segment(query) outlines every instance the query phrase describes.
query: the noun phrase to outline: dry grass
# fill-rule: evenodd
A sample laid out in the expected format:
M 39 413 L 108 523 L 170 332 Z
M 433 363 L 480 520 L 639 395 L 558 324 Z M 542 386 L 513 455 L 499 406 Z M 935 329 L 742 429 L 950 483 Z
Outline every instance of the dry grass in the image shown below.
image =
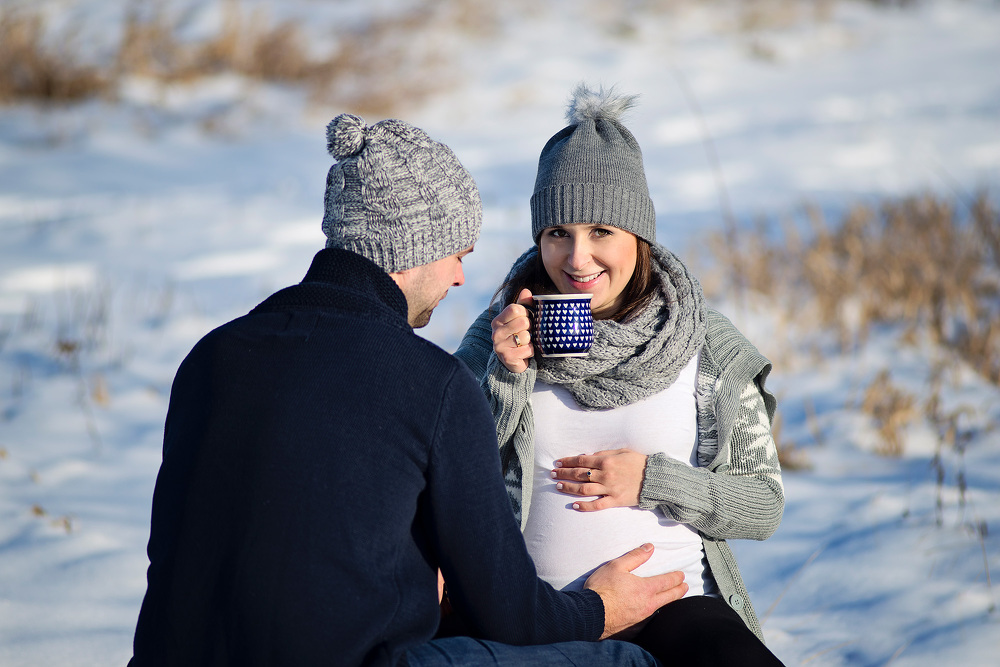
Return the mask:
M 796 25 L 803 21 L 821 21 L 829 19 L 835 3 L 833 0 L 746 0 L 738 4 L 734 17 L 737 29 L 743 32 L 754 32 L 764 30 L 788 28 Z
M 0 81 L 0 104 L 25 100 L 43 102 L 73 102 L 107 94 L 112 88 L 113 79 L 107 72 L 96 66 L 80 63 L 75 50 L 76 42 L 75 33 L 60 34 L 57 39 L 47 40 L 44 22 L 40 15 L 16 11 L 4 11 L 0 9 Z
M 30 509 L 32 516 L 39 519 L 46 518 L 50 518 L 50 525 L 63 529 L 67 533 L 72 533 L 74 529 L 73 519 L 70 515 L 66 515 L 56 518 L 51 518 L 48 512 L 40 504 L 34 504 Z
M 184 83 L 219 74 L 237 74 L 251 81 L 287 83 L 305 88 L 314 102 L 365 113 L 387 113 L 405 103 L 412 103 L 453 82 L 448 73 L 444 34 L 486 33 L 495 26 L 494 5 L 470 0 L 425 1 L 409 12 L 372 20 L 361 26 L 334 26 L 328 43 L 334 46 L 322 57 L 309 51 L 310 38 L 296 21 L 273 22 L 261 10 L 246 11 L 237 0 L 219 0 L 223 5 L 223 20 L 216 34 L 196 40 L 182 38 L 182 19 L 171 14 L 170 3 L 138 0 L 129 6 L 117 48 L 108 62 L 83 66 L 73 34 L 49 35 L 42 15 L 28 10 L 0 10 L 0 59 L 5 65 L 0 72 L 0 103 L 32 102 L 42 104 L 65 104 L 100 96 L 114 96 L 124 77 L 143 76 L 166 85 Z
M 341 28 L 330 40 L 337 45 L 328 56 L 318 57 L 308 52 L 308 38 L 299 24 L 290 20 L 274 24 L 261 11 L 245 12 L 236 0 L 225 0 L 223 24 L 217 35 L 198 42 L 180 40 L 178 25 L 158 6 L 151 14 L 134 10 L 128 15 L 116 63 L 117 75 L 141 75 L 167 83 L 185 82 L 212 75 L 234 73 L 251 80 L 293 84 L 306 88 L 314 102 L 349 108 L 359 113 L 386 113 L 404 103 L 411 103 L 440 88 L 434 83 L 447 81 L 440 73 L 440 62 L 427 34 L 438 27 L 446 11 L 460 2 L 430 3 L 412 12 L 374 20 L 356 29 Z M 450 15 L 459 25 L 464 19 L 457 12 Z
M 262 10 L 247 11 L 238 0 L 214 0 L 222 5 L 223 21 L 216 34 L 193 40 L 182 37 L 182 14 L 167 0 L 131 0 L 117 47 L 105 62 L 83 64 L 74 34 L 50 35 L 39 10 L 0 8 L 0 104 L 26 101 L 41 104 L 64 104 L 101 96 L 115 96 L 124 77 L 138 75 L 167 84 L 190 82 L 212 74 L 235 73 L 253 81 L 282 82 L 307 88 L 314 102 L 364 113 L 386 113 L 457 82 L 454 72 L 462 65 L 455 53 L 448 52 L 449 42 L 471 36 L 480 39 L 496 36 L 501 6 L 484 0 L 417 0 L 409 10 L 373 18 L 365 24 L 331 26 L 330 35 L 321 41 L 334 47 L 322 56 L 312 53 L 303 23 L 308 20 L 274 22 Z M 603 0 L 586 0 L 579 17 L 626 37 L 637 33 L 636 25 L 647 20 L 668 21 L 674 13 L 699 5 L 712 5 L 724 33 L 750 34 L 829 19 L 838 0 L 635 0 L 624 12 L 621 4 Z M 516 10 L 526 17 L 543 10 L 538 2 L 516 0 Z M 767 45 L 754 41 L 750 51 L 761 57 L 770 57 Z M 876 5 L 911 4 L 905 0 L 869 0 Z
M 260 10 L 247 14 L 236 0 L 225 0 L 223 4 L 223 21 L 218 34 L 199 41 L 184 40 L 179 36 L 180 28 L 178 19 L 171 18 L 163 5 L 154 5 L 148 9 L 142 4 L 133 4 L 127 13 L 115 62 L 115 71 L 120 75 L 136 75 L 154 78 L 168 83 L 189 81 L 221 73 L 233 73 L 264 81 L 306 82 L 319 77 L 329 61 L 312 59 L 305 47 L 307 40 L 299 25 L 290 21 L 272 24 Z
M 803 451 L 799 449 L 797 445 L 782 435 L 782 423 L 781 413 L 776 414 L 771 427 L 772 436 L 775 441 L 780 467 L 785 471 L 804 470 L 811 468 L 811 463 Z
M 881 444 L 877 451 L 885 456 L 900 456 L 904 451 L 903 431 L 917 416 L 915 396 L 893 385 L 889 371 L 883 370 L 876 377 L 866 390 L 861 409 L 872 417 L 881 439 Z
M 761 294 L 784 311 L 784 319 L 799 326 L 836 332 L 842 351 L 849 351 L 864 341 L 873 327 L 882 324 L 902 325 L 902 343 L 924 337 L 962 360 L 992 383 L 1000 385 L 1000 215 L 984 192 L 968 203 L 924 195 L 886 201 L 877 206 L 857 206 L 832 225 L 817 210 L 806 211 L 806 226 L 787 222 L 781 235 L 769 235 L 766 221 L 761 221 L 751 233 L 744 231 L 735 237 L 719 233 L 709 243 L 717 264 L 730 272 L 728 284 L 736 295 Z M 904 451 L 904 431 L 915 419 L 924 419 L 937 429 L 942 443 L 954 449 L 957 413 L 941 414 L 936 400 L 918 406 L 915 397 L 893 384 L 887 371 L 881 372 L 868 387 L 860 406 L 872 419 L 881 439 L 880 454 L 899 455 Z M 936 397 L 940 382 L 931 378 L 932 395 Z
M 845 351 L 865 340 L 872 326 L 882 323 L 903 324 L 908 338 L 927 332 L 936 343 L 957 353 L 992 383 L 1000 384 L 1000 216 L 984 193 L 967 206 L 930 195 L 888 201 L 877 207 L 856 206 L 837 224 L 831 224 L 816 210 L 807 215 L 810 228 L 808 236 L 789 223 L 780 239 L 770 239 L 763 224 L 753 233 L 743 233 L 733 242 L 719 235 L 711 241 L 713 253 L 723 266 L 735 267 L 731 282 L 739 289 L 763 294 L 786 307 L 789 315 L 802 322 L 811 314 L 820 327 L 835 330 Z

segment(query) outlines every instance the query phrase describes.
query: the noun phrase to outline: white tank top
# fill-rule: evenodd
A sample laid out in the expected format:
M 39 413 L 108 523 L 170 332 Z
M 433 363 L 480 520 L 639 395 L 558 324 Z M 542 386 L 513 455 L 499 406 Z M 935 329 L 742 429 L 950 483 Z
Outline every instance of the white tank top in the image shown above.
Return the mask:
M 691 596 L 706 594 L 703 542 L 695 529 L 668 519 L 660 511 L 618 507 L 594 512 L 580 512 L 572 509 L 573 501 L 594 499 L 567 495 L 557 491 L 551 473 L 558 458 L 626 447 L 648 455 L 661 452 L 690 466 L 696 462 L 697 427 L 695 393 L 698 359 L 696 355 L 670 387 L 647 399 L 617 409 L 588 411 L 581 410 L 566 388 L 537 381 L 531 398 L 535 424 L 534 467 L 524 475 L 525 482 L 534 484 L 524 537 L 540 577 L 558 589 L 580 591 L 589 575 L 601 565 L 648 541 L 655 546 L 652 558 L 633 572 L 643 577 L 682 569 Z

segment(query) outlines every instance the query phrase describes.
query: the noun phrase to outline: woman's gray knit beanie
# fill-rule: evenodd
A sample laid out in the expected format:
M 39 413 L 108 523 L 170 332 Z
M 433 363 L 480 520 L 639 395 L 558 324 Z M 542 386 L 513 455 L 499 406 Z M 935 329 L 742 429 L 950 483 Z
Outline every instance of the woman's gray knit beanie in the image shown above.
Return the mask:
M 632 133 L 620 123 L 621 115 L 634 105 L 637 96 L 617 96 L 614 89 L 593 91 L 581 83 L 575 90 L 567 111 L 569 125 L 551 138 L 541 152 L 534 191 L 530 201 L 533 238 L 537 244 L 541 231 L 550 226 L 580 223 L 607 225 L 626 230 L 651 243 L 655 243 L 655 210 L 649 194 L 640 148 Z
M 327 126 L 327 150 L 337 161 L 328 172 L 322 229 L 327 237 L 326 247 L 350 250 L 371 260 L 387 272 L 396 272 L 431 263 L 469 248 L 478 240 L 482 221 L 481 199 L 473 178 L 447 146 L 429 138 L 425 132 L 400 120 L 387 119 L 368 127 L 360 117 L 342 113 Z

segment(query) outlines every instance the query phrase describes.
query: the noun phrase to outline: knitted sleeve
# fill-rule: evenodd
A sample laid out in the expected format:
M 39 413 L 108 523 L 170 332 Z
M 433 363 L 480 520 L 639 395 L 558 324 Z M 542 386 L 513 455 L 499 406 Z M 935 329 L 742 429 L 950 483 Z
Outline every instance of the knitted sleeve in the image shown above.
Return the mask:
M 662 453 L 649 457 L 640 497 L 640 507 L 651 509 L 658 507 L 668 518 L 693 526 L 707 536 L 719 539 L 765 539 L 771 536 L 779 525 L 783 511 L 784 497 L 776 446 L 770 430 L 769 412 L 756 381 L 750 381 L 739 395 L 739 401 L 730 437 L 720 439 L 720 450 L 714 462 L 708 467 L 693 468 Z
M 511 373 L 493 352 L 491 317 L 491 312 L 488 308 L 471 325 L 454 355 L 465 363 L 479 380 L 481 387 L 489 402 L 497 427 L 497 439 L 501 449 L 510 442 L 532 393 L 538 368 L 534 360 L 530 360 L 528 369 L 521 373 Z
M 438 556 L 455 610 L 467 621 L 474 636 L 517 645 L 598 639 L 604 628 L 603 600 L 593 591 L 561 592 L 537 578 L 535 568 L 507 504 L 500 477 L 481 473 L 498 465 L 487 408 L 481 399 L 475 396 L 476 382 L 468 372 L 459 368 L 442 394 L 428 465 L 426 499 L 417 521 L 425 521 L 430 548 Z
M 529 360 L 529 366 L 523 373 L 512 373 L 499 360 L 493 350 L 491 321 L 493 315 L 488 308 L 479 316 L 466 333 L 455 355 L 467 365 L 480 382 L 480 386 L 487 399 L 494 418 L 504 481 L 514 515 L 523 526 L 527 516 L 523 509 L 531 503 L 531 487 L 525 488 L 523 482 L 524 462 L 530 461 L 533 438 L 533 423 L 530 400 L 537 373 L 535 360 Z
M 491 309 L 488 308 L 479 315 L 466 332 L 458 348 L 453 355 L 463 361 L 477 379 L 482 380 L 486 374 L 486 368 L 489 357 L 492 352 L 492 331 L 491 324 L 492 316 Z

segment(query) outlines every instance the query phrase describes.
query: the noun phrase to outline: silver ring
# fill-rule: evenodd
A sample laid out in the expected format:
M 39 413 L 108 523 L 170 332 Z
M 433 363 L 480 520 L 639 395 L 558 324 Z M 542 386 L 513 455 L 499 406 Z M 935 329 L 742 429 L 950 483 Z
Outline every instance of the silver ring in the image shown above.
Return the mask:
M 513 338 L 516 347 L 520 347 L 522 344 L 520 341 L 517 333 L 513 333 Z

